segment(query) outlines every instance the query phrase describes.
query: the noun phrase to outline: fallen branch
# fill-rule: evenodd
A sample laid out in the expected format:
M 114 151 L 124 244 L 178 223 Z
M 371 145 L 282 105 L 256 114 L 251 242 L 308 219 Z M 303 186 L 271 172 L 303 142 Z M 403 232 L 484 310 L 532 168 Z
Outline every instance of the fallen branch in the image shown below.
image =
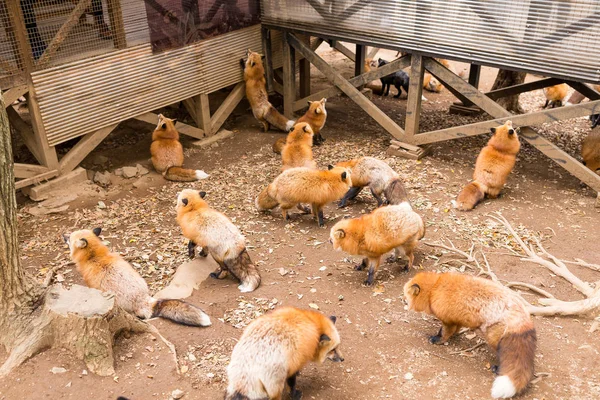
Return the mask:
M 471 347 L 457 351 L 451 352 L 448 354 L 454 355 L 461 354 L 472 351 L 486 344 L 487 343 L 483 341 Z
M 562 260 L 560 261 L 566 264 L 570 264 L 584 267 L 600 272 L 600 265 L 596 264 L 591 264 L 584 261 L 580 259 L 576 258 L 576 261 L 572 261 Z
M 534 285 L 522 282 L 509 282 L 504 286 L 506 286 L 510 288 L 515 287 L 519 287 L 526 288 L 543 296 L 547 298 L 555 298 L 552 294 L 542 289 L 537 287 Z
M 460 255 L 467 259 L 467 262 L 474 262 L 475 260 L 476 259 L 472 256 L 473 252 L 474 245 L 473 243 L 469 254 L 455 247 L 455 245 L 449 240 L 450 243 L 452 247 L 450 247 L 441 243 L 438 244 L 421 241 L 420 243 L 427 245 L 427 246 L 441 248 Z

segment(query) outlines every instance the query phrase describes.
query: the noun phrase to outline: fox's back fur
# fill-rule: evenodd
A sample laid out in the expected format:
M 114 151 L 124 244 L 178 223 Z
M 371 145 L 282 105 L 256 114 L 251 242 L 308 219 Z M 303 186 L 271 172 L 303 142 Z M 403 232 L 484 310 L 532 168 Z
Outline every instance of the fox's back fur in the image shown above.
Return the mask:
M 281 152 L 282 158 L 282 170 L 284 171 L 291 168 L 300 167 L 304 167 L 316 169 L 317 165 L 313 158 L 312 146 L 313 144 L 313 131 L 308 123 L 304 122 L 300 122 L 295 125 L 293 131 L 288 134 L 286 143 Z
M 152 137 L 152 142 L 150 150 L 152 163 L 156 171 L 162 173 L 166 180 L 187 182 L 188 181 L 195 181 L 207 177 L 202 171 L 182 168 L 184 157 L 183 148 L 179 140 L 179 134 L 175 127 L 176 120 L 168 118 L 159 113 L 159 118 L 157 126 L 154 131 Z
M 514 129 L 511 121 L 507 121 L 504 125 L 496 128 L 492 128 L 493 135 L 488 142 L 487 146 L 482 149 L 477 159 L 472 182 L 465 187 L 459 195 L 456 201 L 457 208 L 461 210 L 470 210 L 487 195 L 491 198 L 496 198 L 500 193 L 505 184 L 507 179 L 515 164 L 516 160 L 516 156 L 520 148 L 520 144 L 518 136 L 518 129 Z
M 72 259 L 75 263 L 87 286 L 106 292 L 114 293 L 117 306 L 141 318 L 147 319 L 158 316 L 163 317 L 182 324 L 196 326 L 210 326 L 210 318 L 200 309 L 190 304 L 180 300 L 158 300 L 150 296 L 148 287 L 145 281 L 133 267 L 118 254 L 110 252 L 97 236 L 100 234 L 98 227 L 96 231 L 82 230 L 76 231 L 65 237 L 65 241 L 69 244 Z
M 244 64 L 244 79 L 246 86 L 246 96 L 250 104 L 254 116 L 263 126 L 264 132 L 268 131 L 270 126 L 272 126 L 287 133 L 293 127 L 294 121 L 288 119 L 278 112 L 269 101 L 266 89 L 265 71 L 260 54 L 247 50 L 247 58 Z
M 584 164 L 591 170 L 600 175 L 600 131 L 596 130 L 592 130 L 587 136 L 584 140 L 582 146 L 582 156 Z
M 339 351 L 340 338 L 334 323 L 335 317 L 329 318 L 317 312 L 289 307 L 280 307 L 258 318 L 246 327 L 240 339 L 234 348 L 228 368 L 228 385 L 225 400 L 243 399 L 260 400 L 281 399 L 287 379 L 294 376 L 308 363 L 312 361 L 322 363 L 327 357 L 339 362 L 343 360 Z
M 221 268 L 214 276 L 220 278 L 222 273 L 230 272 L 241 282 L 239 289 L 243 292 L 250 292 L 255 290 L 260 284 L 261 279 L 258 269 L 252 262 L 246 250 L 245 238 L 234 224 L 223 214 L 209 207 L 202 197 L 204 192 L 200 192 L 190 189 L 185 189 L 179 194 L 177 202 L 177 220 L 183 232 L 183 235 L 195 245 L 200 246 L 210 254 Z
M 508 288 L 489 280 L 453 273 L 438 274 L 433 272 L 424 272 L 418 274 L 404 286 L 404 293 L 410 310 L 431 314 L 438 318 L 443 324 L 439 334 L 429 339 L 433 343 L 443 344 L 462 327 L 481 330 L 490 346 L 497 352 L 499 363 L 498 375 L 492 389 L 492 398 L 510 398 L 525 388 L 534 375 L 534 357 L 537 340 L 534 325 L 519 296 Z

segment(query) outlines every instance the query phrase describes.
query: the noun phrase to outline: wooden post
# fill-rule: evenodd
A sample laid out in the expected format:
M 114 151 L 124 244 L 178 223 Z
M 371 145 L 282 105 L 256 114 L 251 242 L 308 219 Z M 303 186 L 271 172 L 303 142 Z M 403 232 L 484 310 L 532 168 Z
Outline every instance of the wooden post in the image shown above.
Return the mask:
M 6 0 L 6 2 L 9 14 L 12 18 L 13 25 L 12 28 L 16 41 L 15 56 L 19 63 L 19 67 L 25 70 L 27 74 L 33 71 L 33 65 L 34 65 L 31 45 L 30 45 L 25 24 L 24 18 L 20 4 L 20 0 Z
M 201 124 L 200 128 L 204 131 L 204 136 L 210 136 L 213 134 L 211 125 L 211 121 L 209 99 L 208 94 L 203 93 L 195 97 L 196 114 Z
M 479 88 L 480 74 L 481 70 L 481 66 L 476 64 L 471 64 L 470 67 L 468 80 L 469 84 L 476 88 Z M 472 107 L 473 103 L 469 101 L 463 103 L 464 106 L 468 107 Z
M 414 135 L 419 134 L 419 126 L 421 105 L 424 74 L 424 70 L 423 57 L 417 53 L 413 53 L 411 57 L 411 69 L 408 99 L 406 111 L 405 132 L 406 141 L 410 143 L 414 142 Z
M 39 162 L 50 169 L 58 169 L 58 159 L 55 147 L 50 147 L 48 144 L 47 136 L 41 115 L 34 88 L 32 83 L 30 82 L 29 91 L 26 97 L 30 114 L 32 126 L 34 131 L 34 140 L 40 156 Z
M 273 80 L 273 73 L 272 50 L 271 30 L 262 26 L 261 31 L 262 44 L 264 55 L 265 66 L 266 84 L 266 89 L 269 94 L 273 93 L 274 89 Z
M 311 80 L 310 69 L 310 62 L 306 58 L 302 58 L 299 62 L 299 94 L 301 98 L 306 97 L 310 95 Z M 305 42 L 310 46 L 310 36 L 306 34 L 305 38 Z
M 125 30 L 123 17 L 121 5 L 121 0 L 107 0 L 108 11 L 112 34 L 114 47 L 117 49 L 123 49 L 127 47 Z
M 233 89 L 225 100 L 221 104 L 217 110 L 216 110 L 211 119 L 211 132 L 216 133 L 221 127 L 227 118 L 232 112 L 239 103 L 245 96 L 245 83 L 240 81 Z
M 291 120 L 293 117 L 293 104 L 296 97 L 295 66 L 295 49 L 290 45 L 289 41 L 292 36 L 288 32 L 283 32 L 282 37 L 283 68 L 283 79 L 284 101 L 284 115 Z
M 366 49 L 367 48 L 363 45 L 356 44 L 355 59 L 355 69 L 354 76 L 358 76 L 363 75 L 364 71 Z M 362 85 L 357 88 L 362 91 L 363 86 Z

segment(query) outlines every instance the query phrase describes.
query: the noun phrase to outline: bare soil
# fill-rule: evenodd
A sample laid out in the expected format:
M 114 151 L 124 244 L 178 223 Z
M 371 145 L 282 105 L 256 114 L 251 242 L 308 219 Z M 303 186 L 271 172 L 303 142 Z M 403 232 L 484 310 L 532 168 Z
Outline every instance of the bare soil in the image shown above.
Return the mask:
M 403 284 L 419 270 L 458 270 L 474 274 L 440 249 L 419 245 L 415 271 L 400 273 L 400 265 L 384 263 L 373 287 L 362 286 L 367 273 L 352 270 L 358 259 L 333 250 L 327 241 L 330 227 L 339 219 L 372 211 L 377 204 L 367 192 L 342 211 L 332 204 L 325 208 L 326 226 L 322 229 L 308 216 L 296 216 L 286 224 L 279 213 L 263 214 L 254 209 L 254 197 L 279 173 L 280 161 L 270 148 L 281 133 L 262 133 L 244 101 L 224 126 L 236 134 L 208 150 L 197 149 L 185 138 L 186 164 L 210 173 L 208 180 L 190 184 L 170 183 L 154 172 L 137 181 L 118 178 L 108 190 L 90 183 L 69 190 L 79 195 L 65 212 L 34 217 L 26 212 L 34 204 L 20 194 L 20 236 L 24 267 L 41 281 L 49 267 L 61 266 L 55 279 L 66 284 L 82 282 L 59 235 L 74 229 L 101 226 L 112 248 L 130 261 L 156 291 L 167 285 L 176 267 L 186 260 L 186 243 L 175 221 L 175 193 L 187 186 L 208 192 L 207 201 L 230 217 L 246 234 L 250 255 L 262 271 L 263 284 L 254 294 L 240 294 L 236 282 L 207 279 L 188 300 L 200 306 L 212 317 L 213 327 L 202 329 L 180 326 L 160 319 L 152 322 L 177 348 L 185 373 L 177 376 L 168 348 L 150 335 L 121 336 L 116 343 L 116 376 L 101 377 L 85 372 L 85 364 L 57 348 L 34 357 L 0 382 L 0 399 L 113 399 L 121 395 L 134 399 L 167 399 L 175 388 L 185 391 L 185 399 L 222 399 L 226 381 L 225 369 L 232 349 L 243 328 L 252 319 L 277 305 L 319 308 L 322 312 L 337 316 L 345 362 L 307 366 L 297 380 L 305 399 L 488 399 L 494 377 L 489 369 L 496 357 L 485 345 L 459 354 L 482 340 L 466 331 L 441 347 L 428 344 L 428 336 L 436 333 L 440 325 L 434 318 L 406 311 L 402 294 Z M 599 238 L 600 210 L 593 208 L 596 194 L 524 142 L 517 164 L 500 199 L 483 201 L 474 211 L 465 213 L 452 210 L 451 201 L 470 178 L 477 154 L 488 135 L 434 144 L 433 154 L 420 162 L 386 157 L 389 135 L 345 96 L 328 99 L 328 119 L 323 133 L 328 141 L 313 150 L 320 167 L 363 155 L 385 158 L 403 177 L 415 209 L 426 219 L 427 228 L 426 242 L 452 241 L 459 249 L 468 250 L 473 244 L 486 254 L 492 268 L 501 280 L 531 282 L 568 301 L 581 298 L 573 288 L 541 267 L 509 255 L 515 241 L 487 216 L 499 210 L 525 238 L 542 237 L 547 249 L 562 260 L 581 258 L 591 263 L 600 263 Z M 590 333 L 591 321 L 583 319 L 534 317 L 540 343 L 535 362 L 540 378 L 522 395 L 522 399 L 600 399 L 600 365 L 598 331 Z M 150 125 L 127 121 L 82 163 L 86 168 L 100 170 L 141 163 L 149 170 Z M 447 114 L 454 97 L 446 90 L 439 94 L 425 93 L 421 130 L 425 131 L 486 119 L 490 116 L 467 117 Z M 589 130 L 589 122 L 584 118 L 538 127 L 542 133 L 578 157 L 579 145 Z M 403 126 L 407 98 L 376 98 L 374 102 Z M 352 74 L 352 64 L 327 48 L 320 52 L 345 75 Z M 544 102 L 542 91 L 522 95 L 521 105 L 528 110 L 541 108 Z M 599 281 L 599 273 L 575 266 L 571 270 L 589 282 Z M 482 87 L 491 88 L 496 70 L 483 68 Z M 313 69 L 313 90 L 327 87 L 324 78 Z M 98 167 L 93 161 L 98 154 L 109 157 L 108 165 Z M 181 110 L 167 109 L 163 112 L 185 118 Z M 65 367 L 66 373 L 52 374 L 52 367 Z M 522 292 L 527 301 L 536 302 L 533 294 Z M 382 52 L 379 56 L 393 59 L 394 53 Z M 0 352 L 0 363 L 7 355 Z

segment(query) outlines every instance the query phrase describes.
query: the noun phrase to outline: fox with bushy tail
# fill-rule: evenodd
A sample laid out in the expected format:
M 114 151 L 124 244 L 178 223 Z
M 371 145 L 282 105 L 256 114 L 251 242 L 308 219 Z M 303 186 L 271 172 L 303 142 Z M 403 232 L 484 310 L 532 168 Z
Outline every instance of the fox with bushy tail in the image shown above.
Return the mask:
M 67 235 L 63 235 L 63 239 L 69 245 L 71 257 L 75 263 L 87 286 L 105 292 L 113 293 L 118 306 L 140 318 L 147 319 L 157 317 L 165 318 L 180 324 L 192 326 L 211 326 L 210 317 L 199 308 L 182 300 L 172 299 L 157 299 L 150 296 L 148 287 L 145 281 L 133 267 L 119 255 L 111 252 L 102 242 L 99 237 L 102 228 L 96 228 L 92 230 L 80 230 Z
M 509 398 L 524 390 L 534 376 L 534 361 L 537 342 L 536 331 L 530 316 L 518 294 L 498 283 L 486 279 L 454 273 L 421 272 L 404 285 L 404 293 L 409 309 L 418 312 L 424 312 L 434 316 L 443 323 L 438 334 L 429 338 L 431 344 L 443 344 L 462 327 L 481 330 L 490 346 L 497 354 L 499 365 L 491 369 L 498 375 L 493 384 L 491 393 L 493 398 Z

